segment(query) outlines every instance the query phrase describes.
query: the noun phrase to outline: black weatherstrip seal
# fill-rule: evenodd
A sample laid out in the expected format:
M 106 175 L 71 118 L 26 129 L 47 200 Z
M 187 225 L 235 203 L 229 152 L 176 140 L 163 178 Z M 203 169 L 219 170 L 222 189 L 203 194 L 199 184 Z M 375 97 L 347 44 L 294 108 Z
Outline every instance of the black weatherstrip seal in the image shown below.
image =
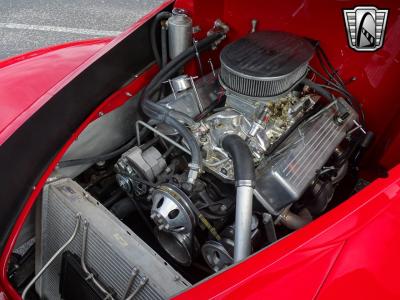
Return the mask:
M 0 148 L 0 253 L 2 253 L 6 242 L 15 223 L 17 218 L 35 186 L 57 153 L 94 109 L 116 90 L 124 84 L 127 80 L 150 64 L 154 59 L 149 37 L 152 18 L 142 26 L 133 32 L 92 64 L 55 95 L 12 135 Z

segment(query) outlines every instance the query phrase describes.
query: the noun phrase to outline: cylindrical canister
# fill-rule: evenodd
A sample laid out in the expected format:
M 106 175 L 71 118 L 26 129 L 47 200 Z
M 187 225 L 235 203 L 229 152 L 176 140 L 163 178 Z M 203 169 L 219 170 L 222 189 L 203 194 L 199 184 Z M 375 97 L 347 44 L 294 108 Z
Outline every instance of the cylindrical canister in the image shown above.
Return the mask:
M 177 56 L 192 45 L 192 19 L 188 16 L 182 10 L 174 9 L 173 14 L 168 20 L 168 28 L 169 50 L 169 55 L 171 59 L 175 58 Z

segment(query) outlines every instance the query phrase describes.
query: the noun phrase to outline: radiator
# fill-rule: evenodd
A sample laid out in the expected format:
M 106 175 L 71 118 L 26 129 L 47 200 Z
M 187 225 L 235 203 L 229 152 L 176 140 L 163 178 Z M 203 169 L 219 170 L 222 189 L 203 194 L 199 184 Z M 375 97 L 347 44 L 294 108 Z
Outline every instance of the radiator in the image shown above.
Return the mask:
M 82 257 L 82 251 L 84 247 L 84 262 L 91 273 L 96 274 L 96 279 L 106 287 L 107 291 L 112 292 L 112 299 L 125 299 L 131 295 L 133 299 L 165 299 L 179 293 L 190 286 L 188 282 L 132 231 L 112 214 L 95 199 L 88 194 L 75 182 L 71 179 L 63 179 L 47 184 L 43 191 L 42 204 L 40 210 L 39 238 L 36 248 L 36 272 L 38 272 L 41 268 L 51 257 L 72 235 L 79 215 L 80 223 L 77 235 L 65 250 Z M 42 299 L 60 299 L 59 287 L 62 257 L 59 256 L 36 283 L 36 290 Z M 87 280 L 92 280 L 89 275 Z

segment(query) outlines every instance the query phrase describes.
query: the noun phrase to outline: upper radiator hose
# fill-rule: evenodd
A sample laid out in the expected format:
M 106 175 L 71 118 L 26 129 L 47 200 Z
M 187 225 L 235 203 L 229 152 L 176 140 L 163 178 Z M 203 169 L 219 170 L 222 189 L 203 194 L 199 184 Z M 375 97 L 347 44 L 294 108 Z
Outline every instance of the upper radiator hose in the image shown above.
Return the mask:
M 253 157 L 246 142 L 237 135 L 227 135 L 222 142 L 222 148 L 230 154 L 234 167 L 234 173 L 236 184 L 236 201 L 235 224 L 234 253 L 234 261 L 238 262 L 249 256 L 251 252 L 251 228 L 252 212 L 253 190 L 255 179 L 255 170 L 253 161 Z

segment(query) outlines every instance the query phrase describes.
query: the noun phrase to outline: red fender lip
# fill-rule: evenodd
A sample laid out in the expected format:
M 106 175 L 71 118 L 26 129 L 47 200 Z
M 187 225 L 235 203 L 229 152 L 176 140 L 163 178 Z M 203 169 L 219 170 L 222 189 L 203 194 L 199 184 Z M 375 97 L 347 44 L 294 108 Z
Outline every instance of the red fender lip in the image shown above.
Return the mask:
M 69 43 L 37 50 L 8 59 L 0 62 L 0 146 L 27 120 L 54 95 L 70 82 L 74 78 L 98 59 L 127 37 L 131 33 L 141 26 L 157 12 L 175 1 L 168 0 L 159 7 L 150 12 L 135 23 L 115 38 L 107 38 L 76 42 Z
M 37 49 L 24 53 L 20 54 L 0 60 L 0 69 L 16 64 L 19 62 L 29 60 L 30 63 L 32 59 L 43 55 L 60 50 L 75 47 L 85 46 L 97 44 L 106 44 L 111 41 L 115 37 L 105 37 L 103 38 L 99 38 L 84 40 L 73 41 L 55 45 L 51 45 L 47 47 Z M 51 63 L 51 59 L 46 61 Z M 46 68 L 41 71 L 46 72 Z M 82 51 L 78 49 L 78 52 Z M 85 49 L 82 50 L 85 51 Z
M 37 50 L 8 59 L 0 63 L 0 145 L 4 143 L 11 134 L 39 108 L 50 99 L 50 91 L 57 88 L 57 84 L 74 71 L 79 71 L 81 65 L 111 41 L 111 38 L 104 38 L 95 40 L 74 42 Z

